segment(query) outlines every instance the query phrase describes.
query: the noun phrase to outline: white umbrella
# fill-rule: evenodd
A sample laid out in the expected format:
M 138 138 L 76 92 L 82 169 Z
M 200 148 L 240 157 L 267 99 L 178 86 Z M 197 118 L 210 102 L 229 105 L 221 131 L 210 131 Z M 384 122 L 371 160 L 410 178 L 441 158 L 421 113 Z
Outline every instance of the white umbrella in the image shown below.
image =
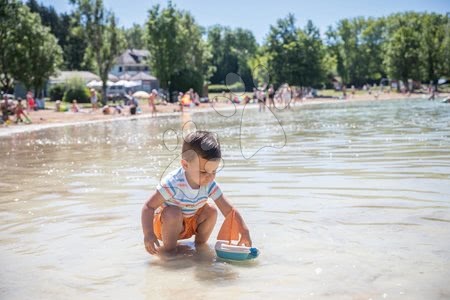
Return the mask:
M 137 98 L 149 98 L 150 95 L 147 92 L 143 91 L 138 91 L 134 93 L 133 92 L 133 96 Z
M 86 85 L 87 87 L 92 88 L 98 87 L 102 87 L 103 82 L 101 81 L 95 80 L 93 80 L 87 84 Z M 111 81 L 109 80 L 108 79 L 107 84 L 108 87 L 113 85 L 115 84 Z
M 93 80 L 86 84 L 87 87 L 90 88 L 101 87 L 102 85 L 102 81 L 97 80 Z
M 129 82 L 126 80 L 120 80 L 118 81 L 112 85 L 116 86 L 124 86 Z
M 129 88 L 138 86 L 142 85 L 142 82 L 140 81 L 126 81 L 126 84 L 125 82 L 124 87 Z

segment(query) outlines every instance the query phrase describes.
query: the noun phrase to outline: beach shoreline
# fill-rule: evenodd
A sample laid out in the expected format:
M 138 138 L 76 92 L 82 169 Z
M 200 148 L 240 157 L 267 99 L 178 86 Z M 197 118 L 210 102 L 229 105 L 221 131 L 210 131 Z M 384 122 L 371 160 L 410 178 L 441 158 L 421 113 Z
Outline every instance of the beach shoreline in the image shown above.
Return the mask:
M 13 135 L 19 133 L 42 130 L 51 128 L 89 124 L 145 118 L 156 118 L 172 116 L 176 116 L 185 113 L 192 113 L 214 111 L 241 110 L 244 108 L 244 104 L 217 103 L 203 103 L 198 106 L 191 108 L 185 108 L 183 112 L 179 112 L 179 107 L 177 104 L 157 105 L 157 116 L 152 116 L 151 108 L 147 106 L 141 106 L 142 114 L 131 115 L 127 112 L 123 114 L 104 115 L 100 109 L 94 112 L 90 111 L 89 109 L 85 112 L 78 113 L 68 112 L 56 112 L 52 110 L 42 110 L 31 112 L 30 117 L 34 123 L 30 124 L 14 124 L 13 122 L 9 125 L 0 125 L 0 138 Z M 415 99 L 427 99 L 429 95 L 423 94 L 413 94 L 409 96 L 404 94 L 394 93 L 384 93 L 375 98 L 374 95 L 358 95 L 350 96 L 346 99 L 326 98 L 319 97 L 311 99 L 304 100 L 300 102 L 292 103 L 295 107 L 332 103 L 345 103 L 361 101 L 373 101 Z M 433 101 L 438 101 L 442 98 L 448 97 L 450 94 L 441 94 Z M 247 104 L 252 108 L 259 108 L 257 103 Z M 279 103 L 276 110 L 281 110 Z M 11 119 L 16 118 L 12 115 Z

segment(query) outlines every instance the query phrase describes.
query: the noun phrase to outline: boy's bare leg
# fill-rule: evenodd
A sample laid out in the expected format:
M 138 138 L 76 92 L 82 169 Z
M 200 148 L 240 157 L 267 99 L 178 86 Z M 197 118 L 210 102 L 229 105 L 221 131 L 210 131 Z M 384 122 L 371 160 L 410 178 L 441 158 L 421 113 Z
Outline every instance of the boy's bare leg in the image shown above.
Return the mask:
M 167 206 L 162 212 L 161 218 L 162 226 L 162 238 L 164 245 L 164 250 L 170 252 L 176 248 L 177 242 L 179 235 L 183 230 L 183 216 L 180 208 L 173 206 Z
M 217 218 L 217 208 L 209 205 L 210 204 L 205 204 L 204 208 L 198 217 L 197 224 L 198 224 L 197 231 L 195 238 L 195 244 L 203 244 L 207 242 L 214 228 Z

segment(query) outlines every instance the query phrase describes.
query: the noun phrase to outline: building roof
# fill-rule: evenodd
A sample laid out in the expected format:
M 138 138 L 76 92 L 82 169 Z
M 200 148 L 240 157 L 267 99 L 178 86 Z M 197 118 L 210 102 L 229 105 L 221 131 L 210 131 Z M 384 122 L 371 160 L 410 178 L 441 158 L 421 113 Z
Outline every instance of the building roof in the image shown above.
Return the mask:
M 119 65 L 144 65 L 146 64 L 146 60 L 149 58 L 150 54 L 148 50 L 136 49 L 127 49 L 117 58 L 115 63 Z
M 140 72 L 135 75 L 131 77 L 131 80 L 135 81 L 136 80 L 157 80 L 157 78 L 148 74 L 143 72 Z
M 60 83 L 68 81 L 75 78 L 79 78 L 86 82 L 88 82 L 94 80 L 100 80 L 100 77 L 95 74 L 91 72 L 85 71 L 59 71 L 56 76 L 51 76 L 49 81 L 53 84 L 56 83 Z
M 125 72 L 125 73 L 119 76 L 120 80 L 131 80 L 132 76 L 133 75 L 131 75 L 127 72 Z

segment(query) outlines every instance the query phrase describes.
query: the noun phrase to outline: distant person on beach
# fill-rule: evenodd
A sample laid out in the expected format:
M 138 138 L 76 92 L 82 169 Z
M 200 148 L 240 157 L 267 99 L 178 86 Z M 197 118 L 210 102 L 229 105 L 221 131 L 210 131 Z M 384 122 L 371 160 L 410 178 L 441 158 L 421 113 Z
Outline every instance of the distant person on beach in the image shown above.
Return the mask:
M 436 92 L 436 90 L 434 86 L 430 84 L 430 86 L 429 91 L 430 95 L 428 99 L 429 100 L 435 100 Z
M 113 115 L 117 113 L 118 114 L 122 114 L 123 107 L 117 104 L 112 106 L 106 105 L 102 108 L 102 113 L 105 115 Z
M 2 114 L 2 123 L 4 123 L 8 125 L 10 121 L 9 119 L 10 111 L 9 112 L 10 107 L 10 103 L 7 95 L 3 95 L 3 100 L 0 106 Z
M 95 111 L 97 110 L 98 106 L 98 102 L 97 93 L 95 89 L 91 88 L 90 93 L 90 99 L 92 106 L 92 110 Z
M 292 97 L 292 93 L 291 89 L 287 83 L 285 83 L 282 88 L 281 91 L 281 96 L 282 102 L 284 107 L 290 109 L 290 104 Z
M 36 108 L 35 99 L 34 101 L 33 95 L 31 91 L 28 91 L 26 95 L 26 99 L 27 111 L 28 113 L 35 110 Z
M 32 123 L 30 119 L 24 111 L 24 109 L 21 98 L 18 98 L 18 102 L 15 109 L 16 118 L 15 123 L 23 122 L 24 123 L 28 124 Z
M 156 98 L 158 94 L 157 90 L 155 89 L 154 88 L 150 94 L 149 99 L 149 105 L 152 111 L 152 116 L 154 116 L 156 117 L 157 112 L 155 102 L 156 102 Z
M 80 109 L 77 103 L 77 100 L 73 100 L 72 103 L 71 108 L 71 112 L 76 113 L 80 112 Z
M 183 102 L 182 104 L 183 93 L 181 92 L 180 91 L 177 97 L 178 102 L 180 107 L 180 112 L 183 112 Z
M 215 181 L 216 174 L 218 170 L 222 156 L 219 141 L 213 133 L 205 131 L 196 131 L 187 135 L 184 140 L 181 157 L 181 167 L 167 175 L 158 185 L 155 192 L 143 206 L 141 218 L 145 247 L 148 252 L 153 255 L 160 253 L 160 240 L 164 245 L 161 250 L 172 252 L 176 249 L 178 239 L 187 239 L 195 235 L 195 244 L 201 245 L 207 242 L 214 228 L 217 218 L 217 212 L 216 205 L 225 217 L 234 211 L 241 236 L 238 245 L 252 246 L 249 230 L 242 217 L 223 194 L 219 186 Z M 208 198 L 214 200 L 215 206 L 207 203 Z
M 269 103 L 267 103 L 270 110 L 271 107 L 275 107 L 274 99 L 275 95 L 275 91 L 273 86 L 272 83 L 269 87 L 268 92 L 267 90 L 268 98 L 267 96 L 268 102 Z
M 265 102 L 264 97 L 265 99 L 265 94 L 264 90 L 260 89 L 258 89 L 257 92 L 257 97 L 259 108 L 259 112 L 264 111 L 265 111 Z
M 131 115 L 135 115 L 139 106 L 139 103 L 136 98 L 132 95 L 131 91 L 129 91 L 128 98 L 127 96 L 128 100 L 127 104 L 129 107 L 129 111 Z

